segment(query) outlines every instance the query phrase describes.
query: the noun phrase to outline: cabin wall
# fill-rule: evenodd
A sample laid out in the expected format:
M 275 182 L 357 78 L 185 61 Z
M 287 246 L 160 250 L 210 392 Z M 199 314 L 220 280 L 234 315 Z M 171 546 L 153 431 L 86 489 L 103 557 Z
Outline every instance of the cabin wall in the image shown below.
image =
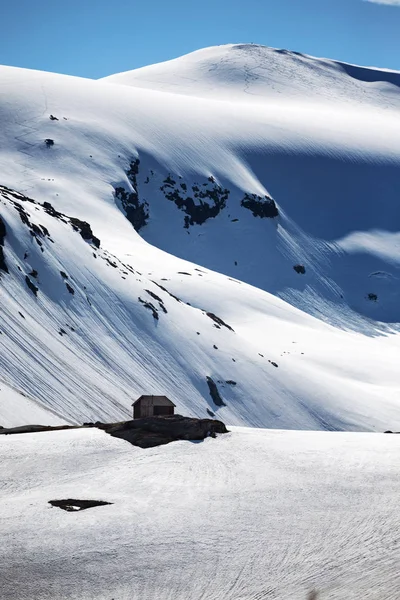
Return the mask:
M 166 399 L 168 398 L 158 397 L 153 398 L 150 396 L 145 396 L 138 402 L 134 405 L 133 410 L 133 417 L 134 419 L 138 418 L 156 416 L 165 416 L 174 414 L 174 407 L 170 400 Z

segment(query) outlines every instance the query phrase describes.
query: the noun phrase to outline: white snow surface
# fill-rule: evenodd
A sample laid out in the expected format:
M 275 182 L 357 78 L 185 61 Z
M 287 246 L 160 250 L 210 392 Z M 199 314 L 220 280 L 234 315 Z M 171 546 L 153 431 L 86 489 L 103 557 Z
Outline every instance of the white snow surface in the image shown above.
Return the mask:
M 232 432 L 200 443 L 180 442 L 149 450 L 141 450 L 94 429 L 0 436 L 2 535 L 0 552 L 1 594 L 2 600 L 111 600 L 204 600 L 259 600 L 263 599 L 302 600 L 312 588 L 319 590 L 319 600 L 395 599 L 398 593 L 400 549 L 398 535 L 398 517 L 400 436 L 367 433 L 290 432 L 235 428 Z M 71 498 L 102 500 L 113 504 L 77 512 L 66 512 L 47 503 L 51 500 Z
M 166 394 L 174 400 L 180 413 L 206 417 L 209 409 L 228 424 L 299 429 L 400 430 L 400 326 L 399 174 L 400 158 L 400 73 L 361 68 L 251 45 L 234 45 L 208 49 L 170 62 L 97 81 L 7 67 L 0 68 L 0 184 L 35 200 L 36 205 L 0 186 L 0 214 L 5 224 L 4 254 L 9 273 L 0 272 L 0 378 L 0 425 L 20 425 L 43 414 L 31 413 L 23 393 L 51 419 L 75 422 L 128 418 L 132 401 L 142 393 Z M 185 202 L 197 189 L 229 191 L 226 205 L 204 223 L 185 226 L 185 213 L 161 190 L 171 178 Z M 149 213 L 147 224 L 136 233 L 115 195 L 116 186 L 137 194 Z M 280 212 L 276 219 L 259 218 L 241 204 L 246 194 L 273 198 Z M 99 249 L 79 235 L 66 217 L 54 218 L 42 205 L 46 202 L 65 215 L 87 221 L 101 243 Z M 225 405 L 217 408 L 208 393 L 207 375 L 216 381 Z M 140 160 L 135 187 L 126 175 L 135 159 Z M 234 330 L 219 327 L 206 313 L 214 313 Z M 26 220 L 50 234 L 32 235 Z M 157 320 L 139 298 L 156 306 Z M 39 289 L 36 297 L 26 284 L 26 276 Z M 304 276 L 293 271 L 296 263 L 306 267 Z M 27 216 L 22 218 L 14 202 L 22 206 Z M 47 137 L 55 141 L 52 147 L 45 146 Z

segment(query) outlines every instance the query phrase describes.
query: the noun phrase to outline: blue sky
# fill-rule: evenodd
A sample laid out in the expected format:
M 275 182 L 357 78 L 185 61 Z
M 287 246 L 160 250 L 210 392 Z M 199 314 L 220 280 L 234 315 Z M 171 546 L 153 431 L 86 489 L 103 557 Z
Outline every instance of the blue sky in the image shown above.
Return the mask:
M 322 57 L 332 58 L 369 66 L 378 66 L 400 70 L 400 0 L 381 0 L 377 2 L 365 0 L 155 0 L 138 2 L 134 0 L 70 0 L 62 3 L 56 0 L 15 0 L 7 3 L 3 0 L 0 10 L 1 33 L 0 40 L 0 64 L 25 67 L 95 78 L 176 57 L 199 48 L 217 44 L 250 42 L 294 50 Z

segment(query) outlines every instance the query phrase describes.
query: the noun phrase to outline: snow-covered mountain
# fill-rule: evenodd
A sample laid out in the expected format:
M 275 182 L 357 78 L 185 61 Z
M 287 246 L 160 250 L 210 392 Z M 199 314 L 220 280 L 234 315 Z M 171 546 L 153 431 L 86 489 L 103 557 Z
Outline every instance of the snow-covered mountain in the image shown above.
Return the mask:
M 0 425 L 128 418 L 131 402 L 142 393 L 165 393 L 175 400 L 179 411 L 203 417 L 212 412 L 228 423 L 287 428 L 377 430 L 400 428 L 400 376 L 398 367 L 400 307 L 400 178 L 400 73 L 337 63 L 253 45 L 233 45 L 206 49 L 176 60 L 97 81 L 7 67 L 0 68 L 0 303 Z M 209 392 L 210 377 L 221 393 L 216 405 Z

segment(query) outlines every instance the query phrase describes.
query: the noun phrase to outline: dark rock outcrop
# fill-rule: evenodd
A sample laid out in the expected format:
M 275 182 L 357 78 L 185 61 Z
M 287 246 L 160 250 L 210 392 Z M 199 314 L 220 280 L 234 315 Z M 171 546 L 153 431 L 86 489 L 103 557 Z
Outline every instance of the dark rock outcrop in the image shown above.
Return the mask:
M 6 234 L 6 227 L 4 222 L 1 216 L 0 217 L 0 270 L 1 270 L 7 273 L 9 272 L 8 268 L 5 261 L 3 246 L 4 248 L 4 241 Z
M 70 222 L 74 230 L 78 231 L 83 239 L 92 243 L 95 247 L 100 248 L 100 241 L 93 233 L 90 224 L 77 218 L 73 217 L 69 217 Z
M 207 437 L 214 437 L 218 433 L 228 433 L 226 426 L 221 421 L 210 419 L 201 419 L 185 417 L 180 415 L 172 415 L 174 416 L 156 417 L 147 417 L 116 424 L 104 424 L 96 423 L 96 426 L 105 431 L 111 435 L 125 440 L 136 446 L 143 448 L 148 448 L 166 444 L 179 440 L 187 440 L 192 441 L 203 440 Z
M 254 194 L 247 194 L 246 192 L 245 196 L 241 202 L 241 206 L 251 211 L 253 216 L 263 218 L 274 218 L 278 216 L 279 212 L 275 202 L 271 197 L 267 196 L 263 198 Z
M 226 405 L 220 395 L 217 385 L 211 377 L 207 376 L 206 378 L 209 389 L 210 394 L 214 402 L 214 404 L 221 407 Z
M 299 274 L 305 274 L 306 272 L 306 270 L 304 266 L 305 265 L 297 264 L 293 266 L 293 269 Z
M 150 302 L 145 301 L 140 297 L 138 297 L 138 300 L 143 306 L 151 311 L 154 319 L 157 321 L 159 320 L 159 315 L 157 310 L 155 306 Z
M 139 197 L 137 177 L 139 172 L 140 159 L 136 159 L 131 161 L 129 170 L 127 172 L 127 176 L 132 186 L 133 190 L 132 192 L 127 191 L 125 188 L 120 186 L 115 188 L 115 196 L 120 202 L 128 220 L 133 226 L 136 231 L 140 231 L 140 229 L 146 225 L 149 217 L 148 204 L 146 201 L 141 202 Z
M 2 428 L 0 431 L 0 435 L 6 435 L 28 433 L 34 433 L 52 431 L 70 429 L 75 429 L 80 427 L 78 426 L 71 426 L 67 425 L 57 426 L 48 426 L 33 424 L 31 425 L 25 425 L 9 428 Z
M 53 507 L 57 507 L 69 512 L 74 512 L 94 507 L 107 505 L 111 505 L 112 503 L 104 501 L 92 500 L 66 499 L 60 500 L 50 500 L 49 502 Z
M 168 200 L 175 203 L 176 206 L 186 214 L 184 218 L 184 227 L 188 230 L 190 226 L 197 225 L 201 225 L 211 218 L 215 218 L 225 207 L 230 193 L 228 189 L 223 189 L 211 175 L 202 185 L 195 183 L 191 186 L 191 193 L 188 189 L 188 185 L 183 182 L 179 184 L 169 174 L 164 181 L 160 189 Z
M 222 319 L 213 313 L 211 312 L 206 312 L 206 315 L 215 322 L 219 329 L 222 326 L 228 329 L 233 332 L 234 332 L 233 328 L 222 320 Z
M 46 432 L 51 431 L 96 427 L 115 437 L 125 440 L 136 446 L 143 448 L 149 448 L 167 444 L 174 441 L 183 440 L 195 441 L 203 440 L 207 437 L 214 437 L 219 433 L 229 433 L 224 423 L 217 420 L 192 418 L 179 415 L 150 417 L 115 423 L 88 422 L 81 425 L 48 426 L 38 425 L 27 425 L 10 428 L 0 428 L 0 435 Z
M 37 295 L 38 289 L 37 285 L 36 287 L 27 275 L 25 278 L 25 281 L 28 287 L 32 292 L 36 297 Z

